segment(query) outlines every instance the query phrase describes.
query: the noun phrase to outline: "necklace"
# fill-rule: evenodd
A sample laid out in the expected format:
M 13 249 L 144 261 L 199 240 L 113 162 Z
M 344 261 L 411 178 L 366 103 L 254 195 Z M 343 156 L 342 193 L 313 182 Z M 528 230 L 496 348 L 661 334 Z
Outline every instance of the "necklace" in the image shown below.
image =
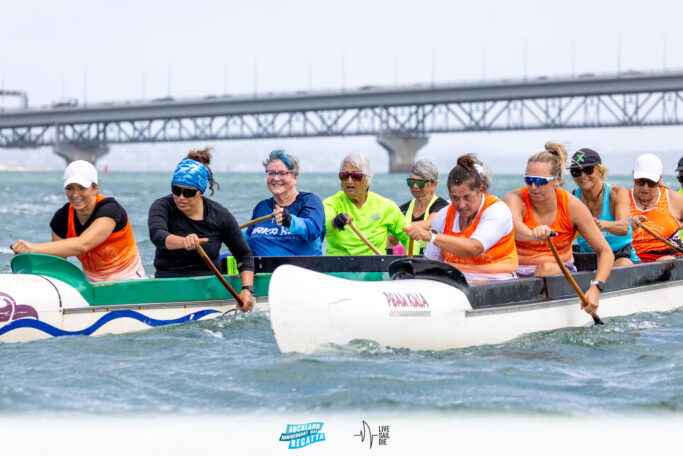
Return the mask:
M 600 191 L 593 202 L 592 204 L 586 204 L 594 218 L 595 217 L 594 212 L 595 207 L 598 201 L 600 201 L 600 197 L 602 194 L 604 190 L 605 186 L 604 182 L 603 185 Z M 588 198 L 586 194 L 584 192 L 584 198 L 585 198 L 587 203 L 588 203 Z

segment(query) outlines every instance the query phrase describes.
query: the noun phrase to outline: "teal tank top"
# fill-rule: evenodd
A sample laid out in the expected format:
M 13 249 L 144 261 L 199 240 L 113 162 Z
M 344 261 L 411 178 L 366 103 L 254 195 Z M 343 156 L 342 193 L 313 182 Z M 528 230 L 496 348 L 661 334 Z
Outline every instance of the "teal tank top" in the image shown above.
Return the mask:
M 627 235 L 622 236 L 618 236 L 603 230 L 602 233 L 609 245 L 612 251 L 617 251 L 632 243 L 632 229 L 630 223 L 629 223 Z M 607 221 L 615 221 L 615 220 L 610 211 L 610 203 L 611 184 L 605 184 L 605 189 L 603 193 L 602 208 L 600 216 L 596 219 Z M 579 246 L 579 252 L 584 253 L 593 253 L 593 251 L 585 240 L 580 236 L 576 239 Z M 630 259 L 636 262 L 640 260 L 635 253 L 635 249 L 632 248 Z M 581 190 L 578 188 L 573 191 L 573 195 L 580 199 L 581 195 Z

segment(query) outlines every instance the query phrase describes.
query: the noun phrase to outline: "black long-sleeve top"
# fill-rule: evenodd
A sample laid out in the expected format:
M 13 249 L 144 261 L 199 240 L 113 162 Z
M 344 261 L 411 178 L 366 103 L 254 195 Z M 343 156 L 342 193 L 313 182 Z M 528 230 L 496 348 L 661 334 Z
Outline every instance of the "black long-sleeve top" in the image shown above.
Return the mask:
M 240 230 L 237 222 L 233 215 L 224 207 L 218 203 L 203 196 L 204 215 L 202 220 L 192 220 L 182 213 L 174 203 L 172 194 L 155 200 L 149 209 L 148 223 L 150 238 L 156 247 L 154 266 L 156 270 L 155 277 L 176 277 L 210 275 L 213 273 L 197 251 L 188 251 L 184 249 L 169 250 L 165 246 L 165 242 L 168 235 L 172 234 L 184 237 L 194 232 L 200 238 L 209 238 L 208 242 L 202 245 L 208 256 L 218 268 L 221 244 L 225 244 L 236 259 L 240 271 L 254 271 L 254 260 L 250 249 Z

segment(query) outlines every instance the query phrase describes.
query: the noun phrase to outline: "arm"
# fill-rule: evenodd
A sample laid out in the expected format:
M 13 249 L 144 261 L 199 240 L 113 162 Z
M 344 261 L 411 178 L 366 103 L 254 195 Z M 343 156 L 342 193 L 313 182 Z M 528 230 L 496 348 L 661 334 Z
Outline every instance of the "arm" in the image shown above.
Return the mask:
M 155 246 L 173 250 L 184 249 L 189 251 L 194 249 L 203 242 L 209 240 L 205 238 L 200 238 L 194 233 L 183 236 L 175 235 L 170 232 L 170 208 L 163 198 L 157 200 L 151 205 L 148 216 L 148 224 L 150 239 Z
M 523 221 L 525 206 L 520 190 L 518 189 L 507 194 L 503 199 L 510 209 L 512 215 L 514 231 L 514 236 L 516 241 L 537 241 L 532 235 L 532 231 Z
M 38 253 L 56 256 L 64 258 L 71 256 L 78 256 L 96 247 L 106 240 L 112 233 L 116 225 L 115 220 L 109 217 L 100 217 L 93 221 L 91 225 L 79 236 L 65 239 L 61 239 L 52 231 L 52 237 L 53 241 L 39 244 L 32 244 L 22 240 L 17 241 L 13 246 L 14 253 Z
M 595 223 L 592 216 L 585 205 L 575 197 L 569 198 L 569 209 L 571 220 L 574 225 L 598 257 L 597 269 L 595 275 L 594 280 L 605 282 L 609 276 L 614 262 L 614 255 L 607 242 Z M 588 304 L 584 309 L 591 314 L 597 311 L 599 296 L 599 291 L 595 285 L 591 285 L 589 289 L 586 293 Z
M 325 216 L 322 202 L 316 195 L 310 194 L 305 196 L 304 204 L 297 215 L 291 214 L 291 222 L 289 227 L 286 227 L 290 233 L 303 237 L 307 241 L 313 241 L 321 236 L 323 232 L 325 224 Z M 280 215 L 275 219 L 279 226 L 282 224 L 282 216 Z M 282 213 L 282 209 L 280 209 L 278 214 Z
M 670 204 L 671 211 L 673 215 L 679 223 L 683 225 L 683 194 L 673 191 L 669 191 L 668 195 Z
M 614 185 L 612 188 L 610 195 L 610 208 L 614 221 L 594 220 L 600 230 L 604 230 L 612 234 L 619 236 L 624 236 L 628 234 L 628 229 L 630 222 L 630 200 L 627 191 L 622 187 Z

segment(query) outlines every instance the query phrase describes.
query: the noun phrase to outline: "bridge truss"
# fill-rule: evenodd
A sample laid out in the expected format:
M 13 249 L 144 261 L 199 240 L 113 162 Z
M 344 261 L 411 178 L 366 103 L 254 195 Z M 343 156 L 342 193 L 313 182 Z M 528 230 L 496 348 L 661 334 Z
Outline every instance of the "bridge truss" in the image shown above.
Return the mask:
M 29 148 L 59 144 L 76 144 L 83 145 L 281 138 L 375 135 L 385 132 L 390 132 L 407 137 L 450 132 L 474 132 L 549 129 L 660 126 L 683 124 L 683 90 L 650 90 L 645 92 L 534 97 L 469 101 L 437 102 L 433 101 L 361 106 L 301 109 L 285 111 L 239 113 L 203 115 L 177 113 L 163 118 L 78 121 L 68 121 L 40 125 L 0 127 L 0 148 Z

